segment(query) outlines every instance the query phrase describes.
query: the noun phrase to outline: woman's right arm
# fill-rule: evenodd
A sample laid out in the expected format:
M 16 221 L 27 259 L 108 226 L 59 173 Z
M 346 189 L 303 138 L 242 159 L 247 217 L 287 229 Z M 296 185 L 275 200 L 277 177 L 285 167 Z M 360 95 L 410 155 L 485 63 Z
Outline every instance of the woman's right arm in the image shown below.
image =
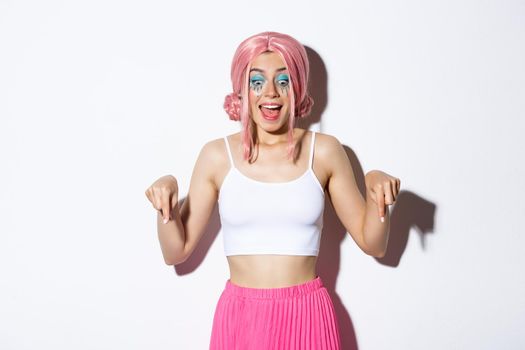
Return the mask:
M 216 168 L 220 168 L 219 163 L 221 159 L 220 149 L 216 140 L 206 144 L 201 150 L 192 173 L 188 195 L 179 208 L 178 199 L 178 188 L 176 179 L 172 175 L 163 176 L 153 183 L 146 191 L 146 195 L 158 212 L 157 217 L 157 231 L 165 263 L 169 265 L 176 265 L 185 261 L 192 253 L 203 234 L 218 197 L 218 191 L 214 180 Z M 166 217 L 170 219 L 167 223 L 163 222 Z

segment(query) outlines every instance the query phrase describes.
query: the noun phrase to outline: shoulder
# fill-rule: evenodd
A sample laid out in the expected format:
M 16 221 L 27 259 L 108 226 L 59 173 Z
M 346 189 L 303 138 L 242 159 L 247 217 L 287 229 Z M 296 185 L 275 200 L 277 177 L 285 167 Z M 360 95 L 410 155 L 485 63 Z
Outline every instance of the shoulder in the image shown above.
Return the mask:
M 335 136 L 323 133 L 316 132 L 315 141 L 315 158 L 317 162 L 321 164 L 322 168 L 326 170 L 329 174 L 333 172 L 334 168 L 340 161 L 343 156 L 346 158 L 346 153 L 341 143 Z
M 224 152 L 225 146 L 225 141 L 223 137 L 211 140 L 207 142 L 202 146 L 201 151 L 200 151 L 203 156 L 210 157 L 218 156 L 219 154 Z
M 225 147 L 225 138 L 227 138 L 230 144 L 230 146 L 233 142 L 237 142 L 240 138 L 240 132 L 236 132 L 238 133 L 229 134 L 219 138 L 213 139 L 205 143 L 203 147 L 207 152 L 217 152 L 224 151 Z
M 341 143 L 335 136 L 318 132 L 316 132 L 315 141 L 315 151 L 316 155 L 323 158 L 333 156 L 336 152 L 340 152 L 343 148 Z
M 226 146 L 226 141 L 224 137 L 220 137 L 209 141 L 204 144 L 201 149 L 198 158 L 196 168 L 203 172 L 207 178 L 216 184 L 221 182 L 220 180 L 230 168 L 230 162 Z M 227 135 L 231 143 L 231 136 L 236 136 L 234 135 Z
M 228 156 L 227 154 L 225 141 L 224 137 L 211 140 L 205 143 L 200 150 L 199 159 L 205 162 L 211 166 L 216 166 L 222 163 L 226 160 L 228 160 Z
M 332 135 L 319 132 L 315 132 L 316 136 L 315 135 L 316 141 L 316 150 L 318 147 L 322 148 L 326 148 L 331 149 L 341 147 L 341 143 L 339 141 L 336 137 Z

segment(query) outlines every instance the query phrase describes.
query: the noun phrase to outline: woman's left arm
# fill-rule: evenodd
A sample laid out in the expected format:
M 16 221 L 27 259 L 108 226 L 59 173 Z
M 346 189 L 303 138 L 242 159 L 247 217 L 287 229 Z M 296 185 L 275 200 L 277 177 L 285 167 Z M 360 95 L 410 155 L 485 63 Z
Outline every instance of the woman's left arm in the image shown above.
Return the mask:
M 389 212 L 385 205 L 392 205 L 395 201 L 400 189 L 400 180 L 397 178 L 378 170 L 372 170 L 365 175 L 366 201 L 359 191 L 350 162 L 343 147 L 335 137 L 323 134 L 323 141 L 316 146 L 316 153 L 322 156 L 324 165 L 328 175 L 327 189 L 336 214 L 359 247 L 367 254 L 376 257 L 381 257 L 385 255 L 388 241 L 389 221 Z
M 372 170 L 365 175 L 366 197 L 366 212 L 363 227 L 363 234 L 364 240 L 371 251 L 379 252 L 379 254 L 375 254 L 376 257 L 382 257 L 386 254 L 389 232 L 389 212 L 385 205 L 393 205 L 400 190 L 400 179 L 397 178 L 378 170 Z

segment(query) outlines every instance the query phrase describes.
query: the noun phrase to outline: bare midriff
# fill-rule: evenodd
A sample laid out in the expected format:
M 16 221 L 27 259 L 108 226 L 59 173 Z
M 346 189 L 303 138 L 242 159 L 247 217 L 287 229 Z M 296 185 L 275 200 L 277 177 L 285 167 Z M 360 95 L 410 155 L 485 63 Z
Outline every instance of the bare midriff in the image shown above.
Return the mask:
M 227 257 L 230 270 L 230 282 L 239 286 L 253 288 L 276 288 L 287 287 L 304 283 L 312 280 L 316 278 L 316 266 L 317 256 L 301 256 L 279 255 L 233 255 Z

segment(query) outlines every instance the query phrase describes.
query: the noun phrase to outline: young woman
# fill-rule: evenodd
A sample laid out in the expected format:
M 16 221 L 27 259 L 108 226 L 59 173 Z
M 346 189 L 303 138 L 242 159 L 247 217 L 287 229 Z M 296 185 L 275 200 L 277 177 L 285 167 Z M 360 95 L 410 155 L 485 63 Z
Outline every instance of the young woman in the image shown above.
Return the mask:
M 316 271 L 325 197 L 327 193 L 339 218 L 360 248 L 367 254 L 377 257 L 384 256 L 388 241 L 389 213 L 385 206 L 393 204 L 400 189 L 400 180 L 376 169 L 365 175 L 366 201 L 358 190 L 351 165 L 342 146 L 334 136 L 295 128 L 295 119 L 307 116 L 313 103 L 307 91 L 309 64 L 304 47 L 291 36 L 273 32 L 266 32 L 250 37 L 241 43 L 234 56 L 231 69 L 233 93 L 226 97 L 224 107 L 231 119 L 241 121 L 241 132 L 208 142 L 201 150 L 192 175 L 188 196 L 179 209 L 177 180 L 171 175 L 160 177 L 145 192 L 158 214 L 158 233 L 165 262 L 170 265 L 182 263 L 192 254 L 202 235 L 215 205 L 218 201 L 225 250 L 230 270 L 230 276 L 216 306 L 209 348 L 215 350 L 256 349 L 340 349 L 340 332 L 332 301 Z

